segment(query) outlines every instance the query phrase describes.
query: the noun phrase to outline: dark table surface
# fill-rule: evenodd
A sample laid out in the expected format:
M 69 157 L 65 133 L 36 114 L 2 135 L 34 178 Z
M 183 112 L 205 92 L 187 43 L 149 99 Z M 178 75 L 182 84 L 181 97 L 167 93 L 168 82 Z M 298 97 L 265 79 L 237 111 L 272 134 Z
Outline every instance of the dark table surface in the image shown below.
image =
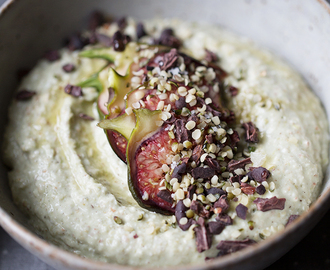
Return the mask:
M 264 270 L 325 270 L 330 269 L 330 250 L 329 246 L 330 240 L 329 232 L 330 226 L 330 209 L 325 216 L 317 226 L 297 245 L 290 251 L 276 262 Z M 0 227 L 0 270 L 54 270 L 54 268 L 49 266 L 27 251 L 17 243 Z M 6 1 L 4 0 L 0 0 L 0 6 Z

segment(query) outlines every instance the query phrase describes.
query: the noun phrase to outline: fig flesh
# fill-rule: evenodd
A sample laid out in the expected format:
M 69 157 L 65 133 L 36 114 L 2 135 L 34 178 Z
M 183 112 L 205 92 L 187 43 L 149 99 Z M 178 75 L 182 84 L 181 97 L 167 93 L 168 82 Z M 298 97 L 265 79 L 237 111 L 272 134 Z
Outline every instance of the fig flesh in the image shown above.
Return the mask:
M 166 164 L 167 155 L 171 152 L 170 146 L 176 139 L 171 139 L 168 135 L 167 126 L 162 126 L 161 111 L 157 110 L 153 111 L 146 109 L 138 109 L 134 111 L 136 119 L 136 125 L 131 134 L 127 147 L 128 184 L 133 196 L 141 207 L 164 214 L 170 214 L 174 213 L 174 209 L 172 208 L 172 204 L 164 200 L 157 196 L 160 190 L 161 182 L 164 178 L 165 174 L 162 168 L 163 164 Z
M 211 110 L 217 110 L 220 116 L 230 115 L 230 112 L 222 106 L 220 96 L 220 88 L 226 73 L 219 68 L 215 69 L 211 68 L 192 58 L 174 49 L 145 45 L 145 49 L 140 52 L 139 62 L 126 74 L 125 78 L 112 69 L 110 71 L 110 76 L 109 80 L 110 84 L 114 85 L 115 94 L 113 100 L 109 103 L 108 108 L 109 114 L 106 118 L 111 118 L 124 113 L 126 109 L 131 110 L 138 108 L 144 108 L 152 110 L 167 108 L 167 111 L 163 113 L 163 119 L 168 119 L 175 111 L 184 109 L 184 113 L 196 108 L 197 102 L 196 96 L 210 99 L 214 102 L 207 107 Z M 110 143 L 117 155 L 125 162 L 125 138 L 108 130 L 107 132 Z M 149 59 L 145 57 L 147 49 L 154 56 Z M 195 77 L 195 82 L 186 83 L 190 77 Z M 99 104 L 100 109 L 104 103 L 104 98 Z M 197 82 L 196 77 L 200 79 Z

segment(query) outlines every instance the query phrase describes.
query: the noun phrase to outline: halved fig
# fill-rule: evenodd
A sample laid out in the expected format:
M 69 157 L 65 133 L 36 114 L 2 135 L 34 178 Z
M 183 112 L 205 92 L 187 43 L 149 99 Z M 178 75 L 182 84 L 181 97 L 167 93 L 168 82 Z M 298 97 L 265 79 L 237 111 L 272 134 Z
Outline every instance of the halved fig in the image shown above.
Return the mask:
M 136 125 L 128 142 L 127 151 L 128 179 L 129 187 L 134 197 L 140 206 L 152 211 L 158 212 L 164 214 L 173 214 L 175 209 L 173 208 L 171 203 L 157 196 L 160 192 L 161 182 L 164 178 L 165 174 L 162 168 L 163 164 L 166 164 L 166 158 L 172 153 L 171 146 L 177 140 L 169 138 L 167 127 L 166 125 L 160 126 L 163 121 L 161 119 L 161 110 L 151 111 L 147 109 L 138 109 L 134 111 L 136 119 Z
M 148 208 L 146 209 L 164 214 L 173 214 L 175 209 L 172 207 L 171 194 L 168 190 L 160 190 L 161 182 L 164 178 L 165 174 L 162 167 L 166 162 L 169 155 L 174 154 L 170 146 L 177 141 L 169 137 L 168 130 L 169 124 L 162 125 L 161 110 L 152 111 L 147 109 L 136 109 L 131 115 L 124 114 L 112 119 L 104 119 L 97 125 L 107 131 L 111 130 L 121 134 L 124 138 L 128 140 L 127 154 L 128 172 L 128 179 L 129 187 L 134 197 L 141 207 Z M 164 193 L 169 197 L 164 200 L 164 196 L 158 195 Z
M 130 86 L 130 82 L 132 75 L 129 67 L 127 74 L 123 76 L 117 73 L 114 69 L 110 68 L 109 75 L 109 94 L 112 98 L 110 102 L 101 104 L 101 102 L 104 102 L 105 97 L 104 92 L 100 94 L 98 102 L 98 106 L 101 111 L 108 112 L 105 119 L 112 119 L 117 117 L 125 112 L 125 97 L 127 93 L 131 90 Z M 112 130 L 105 130 L 110 144 L 113 149 L 120 159 L 121 158 L 125 163 L 126 159 L 126 153 L 127 139 L 119 133 Z
M 129 115 L 123 114 L 115 118 L 101 120 L 98 124 L 99 127 L 104 129 L 118 132 L 121 135 L 127 140 L 129 140 L 131 134 L 136 124 L 135 116 L 133 113 Z
M 95 48 L 90 50 L 82 51 L 79 55 L 83 57 L 104 59 L 108 61 L 108 63 L 113 63 L 110 68 L 108 82 L 109 82 L 108 87 L 104 87 L 100 93 L 98 99 L 98 107 L 100 115 L 105 118 L 110 119 L 114 118 L 124 113 L 125 107 L 125 100 L 124 98 L 127 93 L 131 91 L 131 85 L 130 87 L 132 73 L 137 67 L 132 61 L 137 54 L 136 49 L 136 45 L 132 44 L 132 45 L 127 46 L 123 52 L 116 51 L 112 48 Z M 120 134 L 111 130 L 106 131 L 109 142 L 117 155 L 125 162 L 126 160 L 126 151 L 127 139 Z
M 144 45 L 144 50 L 141 54 L 137 65 L 139 68 L 131 72 L 131 81 L 122 82 L 121 91 L 118 85 L 116 90 L 123 93 L 121 96 L 126 98 L 126 108 L 117 106 L 114 103 L 110 109 L 117 110 L 115 114 L 120 114 L 125 113 L 125 109 L 133 110 L 135 108 L 146 108 L 152 110 L 167 108 L 162 117 L 169 119 L 173 113 L 180 114 L 183 108 L 185 113 L 197 108 L 195 107 L 205 105 L 198 101 L 200 97 L 212 99 L 214 104 L 206 104 L 209 110 L 218 110 L 218 114 L 227 115 L 225 108 L 220 112 L 220 107 L 221 102 L 219 89 L 221 86 L 225 72 L 218 68 L 217 69 L 211 68 L 192 58 L 184 54 L 179 52 L 175 49 L 163 48 L 159 51 L 160 48 Z M 121 136 L 108 130 L 108 136 L 112 146 L 120 158 L 125 161 L 125 139 Z M 111 76 L 108 81 L 119 81 L 118 76 Z M 149 59 L 145 57 L 148 48 L 153 56 Z M 130 84 L 133 90 L 129 92 L 126 86 Z M 132 85 L 138 80 L 139 84 Z M 119 103 L 120 97 L 115 98 Z M 188 82 L 192 77 L 193 81 Z M 109 109 L 110 117 L 112 112 Z M 123 99 L 121 104 L 125 104 Z

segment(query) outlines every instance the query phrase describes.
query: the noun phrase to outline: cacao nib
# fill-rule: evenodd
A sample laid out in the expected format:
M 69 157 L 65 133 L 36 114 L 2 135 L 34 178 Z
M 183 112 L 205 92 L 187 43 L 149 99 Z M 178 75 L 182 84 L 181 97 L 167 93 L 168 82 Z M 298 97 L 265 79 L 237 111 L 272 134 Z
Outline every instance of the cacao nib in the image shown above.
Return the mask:
M 263 195 L 266 191 L 266 189 L 262 184 L 260 185 L 257 187 L 256 186 L 256 191 L 259 195 Z
M 256 188 L 246 183 L 241 183 L 241 189 L 243 193 L 248 195 L 252 195 L 256 192 Z
M 222 215 L 219 215 L 216 219 L 221 223 L 226 226 L 234 224 L 233 223 L 233 222 L 230 216 L 225 214 L 220 214 Z
M 194 200 L 191 203 L 190 208 L 193 212 L 194 211 L 198 216 L 202 211 L 203 206 L 202 205 L 199 201 Z
M 237 95 L 239 90 L 237 90 L 239 89 L 233 86 L 231 86 L 229 87 L 229 91 L 231 95 L 232 96 L 236 96 Z
M 217 235 L 221 233 L 225 227 L 225 225 L 217 221 L 212 221 L 207 223 L 208 227 L 210 233 L 214 235 Z
M 186 107 L 187 103 L 186 104 L 185 99 L 184 97 L 180 97 L 179 99 L 175 101 L 175 103 L 176 109 L 180 110 L 184 107 Z
M 37 92 L 26 90 L 22 90 L 17 93 L 15 98 L 20 101 L 27 100 L 31 99 L 36 93 Z
M 174 33 L 172 29 L 171 28 L 167 28 L 162 31 L 162 32 L 159 39 L 155 41 L 156 44 L 176 48 L 178 49 L 181 45 L 181 41 L 176 37 L 175 38 Z
M 241 181 L 243 177 L 243 175 L 235 175 L 231 177 L 230 177 L 229 181 L 232 183 L 237 182 L 237 183 L 241 183 Z
M 187 168 L 187 164 L 185 163 L 183 163 L 175 167 L 172 174 L 172 178 L 177 178 L 179 182 L 180 182 L 182 178 L 182 176 L 180 175 L 185 173 Z
M 228 164 L 228 169 L 231 173 L 232 172 L 237 169 L 242 168 L 240 169 L 244 169 L 245 165 L 252 163 L 251 159 L 249 158 L 245 158 L 247 159 L 239 160 L 231 160 Z
M 234 112 L 224 109 L 220 110 L 219 108 L 213 108 L 210 104 L 206 105 L 204 100 L 202 98 L 198 97 L 197 96 L 197 100 L 198 104 L 204 105 L 205 103 L 206 107 L 206 111 L 210 112 L 213 116 L 217 116 L 219 117 L 221 121 L 225 121 L 228 123 L 230 123 L 234 121 L 235 120 L 235 116 Z
M 179 200 L 177 204 L 175 210 L 175 215 L 178 226 L 184 231 L 188 230 L 191 225 L 192 225 L 193 221 L 192 219 L 188 219 L 188 221 L 187 223 L 183 225 L 179 222 L 181 218 L 186 217 L 186 215 L 185 213 L 188 209 L 184 204 L 182 200 Z
M 259 141 L 258 138 L 258 130 L 252 122 L 247 122 L 249 123 L 243 123 L 242 125 L 246 132 L 246 141 L 248 142 L 257 143 Z
M 217 249 L 221 250 L 220 251 L 217 256 L 221 256 L 235 252 L 236 252 L 245 248 L 256 243 L 254 240 L 248 239 L 244 239 L 246 240 L 238 241 L 219 241 L 221 242 L 217 245 Z
M 291 215 L 288 220 L 285 226 L 286 227 L 293 222 L 298 218 L 301 216 L 299 215 Z
M 212 236 L 209 231 L 207 227 L 205 226 L 205 222 L 203 218 L 199 217 L 197 224 L 200 225 L 194 228 L 194 229 L 196 236 L 196 241 L 197 251 L 201 253 L 202 252 L 209 249 L 211 247 L 212 241 Z
M 211 215 L 211 211 L 206 209 L 205 207 L 202 207 L 202 211 L 199 213 L 200 217 L 202 217 L 206 219 L 209 219 Z
M 65 93 L 66 93 L 75 97 L 79 97 L 83 95 L 82 90 L 82 88 L 81 87 L 68 84 L 69 85 L 66 85 L 64 89 Z
M 242 204 L 238 204 L 238 205 L 235 210 L 236 210 L 237 216 L 242 219 L 245 220 L 246 218 L 246 216 L 248 208 Z
M 102 25 L 105 21 L 104 17 L 102 13 L 98 11 L 93 11 L 90 15 L 88 25 L 89 30 L 94 31 L 95 31 L 98 26 Z
M 254 200 L 254 202 L 257 206 L 257 209 L 260 211 L 265 212 L 271 210 L 283 210 L 285 206 L 285 203 L 286 199 L 284 198 L 280 198 L 280 199 L 275 196 L 273 197 L 268 199 L 266 198 L 258 198 Z
M 260 183 L 267 180 L 270 175 L 270 173 L 266 168 L 260 167 L 256 167 L 251 168 L 251 167 L 248 169 L 252 170 L 247 174 L 250 180 L 251 179 L 252 179 Z
M 132 41 L 131 37 L 128 35 L 124 35 L 124 43 L 125 45 L 130 42 Z
M 161 71 L 162 70 L 167 70 L 174 66 L 177 60 L 179 55 L 176 49 L 171 49 L 170 52 L 164 54 L 163 61 L 159 63 L 163 63 L 164 64 L 160 66 Z
M 205 141 L 206 139 L 207 143 L 212 144 L 213 142 L 213 135 L 211 134 L 209 134 L 205 136 Z
M 225 191 L 219 188 L 213 187 L 209 188 L 211 189 L 206 189 L 206 193 L 207 195 L 212 194 L 214 195 L 219 194 L 220 196 L 225 195 Z
M 166 190 L 160 190 L 157 194 L 158 197 L 171 204 L 173 203 L 173 197 L 172 199 L 170 191 Z
M 191 158 L 193 162 L 194 160 L 198 166 L 199 162 L 200 164 L 200 157 L 202 156 L 203 150 L 202 145 L 198 145 L 194 147 Z
M 190 206 L 190 209 L 196 213 L 198 215 L 204 218 L 209 218 L 211 214 L 211 212 L 204 207 L 203 204 L 198 201 L 194 200 L 193 200 Z
M 66 47 L 71 51 L 79 50 L 83 48 L 83 47 L 89 43 L 89 41 L 85 38 L 84 38 L 78 33 L 72 35 L 68 38 Z
M 106 35 L 98 33 L 95 33 L 95 36 L 98 42 L 104 46 L 107 47 L 111 47 L 113 44 L 113 39 L 110 37 Z
M 95 120 L 94 118 L 90 116 L 83 113 L 79 113 L 78 116 L 83 119 L 86 120 L 92 121 Z
M 193 199 L 193 195 L 195 192 L 197 188 L 196 185 L 190 185 L 188 188 L 188 197 L 191 201 Z
M 74 64 L 66 64 L 62 66 L 63 71 L 67 72 L 65 73 L 70 73 L 74 71 L 75 71 L 76 68 Z
M 197 122 L 199 118 L 194 114 L 193 114 L 190 116 L 189 117 L 187 120 L 188 123 L 190 121 Z
M 226 195 L 222 195 L 214 204 L 213 207 L 219 209 L 217 208 L 221 209 L 221 211 L 217 213 L 223 213 L 227 211 L 229 207 L 229 203 L 228 203 Z
M 190 139 L 191 132 L 190 132 L 186 129 L 184 121 L 181 119 L 177 119 L 175 122 L 176 131 L 175 134 L 176 138 L 179 143 L 184 143 L 182 142 L 186 141 Z
M 142 38 L 142 37 L 147 35 L 147 34 L 144 27 L 143 23 L 139 22 L 137 25 L 136 30 L 137 37 L 138 39 Z
M 116 32 L 115 32 L 112 39 L 113 43 L 112 42 L 113 48 L 116 51 L 124 51 L 126 46 L 125 45 L 124 40 L 125 38 L 123 34 L 119 31 L 118 31 Z
M 217 160 L 215 159 L 210 158 L 212 157 L 207 157 L 205 160 L 205 164 L 207 165 L 214 170 L 219 173 L 221 172 L 221 168 Z
M 240 140 L 240 138 L 238 133 L 235 129 L 235 131 L 233 131 L 233 134 L 230 134 L 229 137 L 231 141 L 230 146 L 233 148 L 237 146 L 237 144 Z
M 119 29 L 122 30 L 126 28 L 127 24 L 127 20 L 125 16 L 124 16 L 120 18 L 116 21 Z
M 171 113 L 170 111 L 171 117 L 164 122 L 171 124 L 173 124 L 176 120 L 175 115 L 172 111 Z
M 44 57 L 44 59 L 45 57 L 48 61 L 53 62 L 57 60 L 60 59 L 60 55 L 58 51 L 56 50 L 52 50 L 45 52 Z
M 215 170 L 211 168 L 198 167 L 193 169 L 192 170 L 192 176 L 196 179 L 201 178 L 206 179 L 210 178 L 215 175 Z
M 205 52 L 206 54 L 204 59 L 208 62 L 217 62 L 219 59 L 217 55 L 213 52 L 207 49 L 205 49 Z

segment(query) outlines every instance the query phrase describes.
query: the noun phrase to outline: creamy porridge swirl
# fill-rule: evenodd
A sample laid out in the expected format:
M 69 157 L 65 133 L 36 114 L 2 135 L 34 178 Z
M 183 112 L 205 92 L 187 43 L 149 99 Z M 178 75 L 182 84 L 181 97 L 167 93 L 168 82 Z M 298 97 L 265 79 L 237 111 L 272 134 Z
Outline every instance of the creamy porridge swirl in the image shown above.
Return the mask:
M 140 41 L 147 43 L 158 37 L 164 28 L 172 28 L 182 42 L 181 51 L 199 60 L 205 59 L 208 50 L 216 54 L 219 59 L 217 63 L 226 71 L 225 84 L 232 87 L 225 95 L 228 108 L 234 112 L 238 123 L 252 123 L 259 129 L 259 144 L 248 152 L 253 166 L 266 168 L 271 174 L 262 184 L 266 192 L 256 197 L 269 199 L 273 197 L 285 199 L 284 210 L 258 211 L 254 195 L 238 194 L 236 200 L 229 200 L 228 216 L 233 220 L 233 224 L 225 227 L 221 233 L 213 236 L 211 248 L 202 252 L 197 252 L 194 228 L 183 232 L 178 226 L 174 216 L 166 216 L 141 208 L 133 198 L 127 184 L 127 167 L 112 150 L 102 129 L 96 126 L 100 121 L 96 102 L 98 93 L 95 87 L 82 87 L 82 97 L 77 88 L 67 88 L 68 84 L 74 86 L 91 77 L 105 66 L 106 60 L 83 58 L 78 50 L 61 49 L 58 58 L 56 54 L 47 55 L 52 59 L 42 60 L 23 80 L 19 90 L 28 89 L 27 93 L 20 91 L 10 108 L 9 116 L 10 120 L 5 136 L 4 153 L 5 162 L 10 166 L 9 179 L 15 203 L 30 217 L 30 221 L 36 231 L 47 240 L 78 255 L 112 263 L 136 265 L 173 265 L 203 262 L 206 257 L 215 257 L 219 251 L 216 247 L 221 240 L 239 240 L 250 239 L 257 242 L 270 236 L 284 228 L 290 217 L 302 214 L 318 196 L 325 169 L 328 163 L 328 123 L 320 102 L 296 72 L 271 54 L 258 48 L 249 42 L 217 27 L 174 20 L 154 20 L 144 22 L 145 30 L 150 36 L 143 36 Z M 124 27 L 115 23 L 98 28 L 98 33 L 111 37 L 121 26 L 124 33 L 136 40 L 136 22 L 130 19 Z M 248 208 L 245 219 L 237 217 L 236 207 L 240 203 Z M 106 68 L 98 74 L 101 81 L 107 82 L 110 69 Z M 230 193 L 240 186 L 228 183 L 220 187 Z M 93 45 L 89 45 L 82 50 L 92 49 Z M 255 187 L 260 186 L 259 182 L 250 184 Z M 134 46 L 134 41 L 126 46 Z M 120 65 L 117 58 L 115 64 Z

